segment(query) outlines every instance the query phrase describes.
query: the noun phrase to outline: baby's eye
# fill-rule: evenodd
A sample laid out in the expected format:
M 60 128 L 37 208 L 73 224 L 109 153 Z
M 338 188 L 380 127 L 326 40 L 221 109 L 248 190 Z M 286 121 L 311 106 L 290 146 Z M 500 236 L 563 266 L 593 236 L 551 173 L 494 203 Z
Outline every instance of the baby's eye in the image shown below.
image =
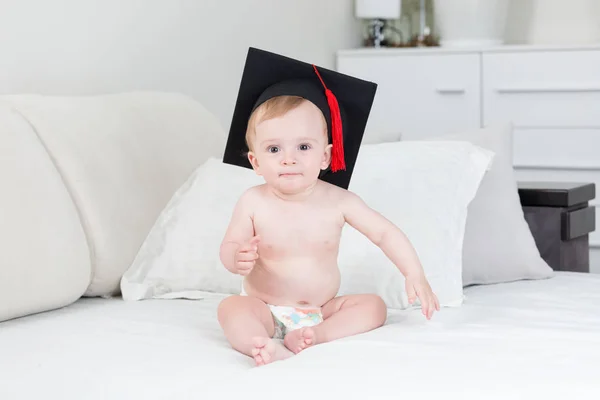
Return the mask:
M 310 145 L 308 144 L 302 144 L 299 146 L 300 150 L 305 151 L 309 149 L 310 149 Z
M 268 152 L 273 153 L 277 153 L 279 150 L 280 149 L 276 146 L 269 146 L 267 149 Z

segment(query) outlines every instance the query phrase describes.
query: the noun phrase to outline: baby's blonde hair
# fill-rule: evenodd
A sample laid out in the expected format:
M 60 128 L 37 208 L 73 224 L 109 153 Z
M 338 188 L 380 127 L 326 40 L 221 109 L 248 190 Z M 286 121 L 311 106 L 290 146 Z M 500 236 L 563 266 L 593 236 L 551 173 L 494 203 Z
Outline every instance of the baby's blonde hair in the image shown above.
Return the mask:
M 267 120 L 279 117 L 296 108 L 308 100 L 298 96 L 286 95 L 274 97 L 262 103 L 251 115 L 247 127 L 245 139 L 248 147 L 252 152 L 252 139 L 256 134 L 256 126 L 260 123 Z M 326 128 L 326 123 L 325 119 L 322 115 L 324 125 Z

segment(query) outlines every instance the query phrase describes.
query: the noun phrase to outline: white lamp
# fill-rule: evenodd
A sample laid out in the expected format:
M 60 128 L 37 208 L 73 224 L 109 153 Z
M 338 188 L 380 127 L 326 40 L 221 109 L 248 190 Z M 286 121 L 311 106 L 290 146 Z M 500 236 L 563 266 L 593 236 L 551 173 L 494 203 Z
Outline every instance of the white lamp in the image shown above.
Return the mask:
M 384 31 L 386 20 L 397 19 L 401 17 L 401 0 L 355 0 L 355 14 L 357 18 L 370 19 L 369 27 L 370 37 L 369 39 L 373 41 L 374 47 L 380 47 L 382 42 L 384 39 Z

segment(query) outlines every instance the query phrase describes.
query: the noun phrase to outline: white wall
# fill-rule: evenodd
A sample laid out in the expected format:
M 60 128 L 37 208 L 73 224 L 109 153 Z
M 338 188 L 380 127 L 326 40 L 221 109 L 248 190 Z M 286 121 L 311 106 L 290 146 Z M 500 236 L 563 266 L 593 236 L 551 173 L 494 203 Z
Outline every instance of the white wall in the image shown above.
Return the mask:
M 563 0 L 511 0 L 509 9 L 505 35 L 506 44 L 515 44 L 535 43 L 544 44 L 583 44 L 596 43 L 600 37 L 600 30 L 598 22 L 600 15 L 600 2 L 596 0 L 571 0 L 567 2 Z M 540 20 L 544 21 L 543 25 L 538 25 Z
M 353 0 L 51 0 L 2 0 L 0 10 L 0 94 L 29 93 L 56 94 L 91 94 L 132 90 L 162 90 L 183 92 L 199 100 L 219 117 L 224 128 L 228 129 L 248 45 L 259 47 L 334 69 L 335 50 L 360 45 L 360 23 L 353 17 Z

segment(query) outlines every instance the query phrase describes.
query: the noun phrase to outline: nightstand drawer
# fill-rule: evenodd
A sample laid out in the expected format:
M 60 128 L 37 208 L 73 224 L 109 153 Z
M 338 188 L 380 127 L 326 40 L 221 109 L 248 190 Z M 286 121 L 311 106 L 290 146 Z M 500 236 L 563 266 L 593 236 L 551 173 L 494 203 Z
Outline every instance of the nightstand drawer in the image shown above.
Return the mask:
M 339 52 L 336 66 L 339 72 L 376 82 L 378 87 L 365 135 L 372 131 L 384 136 L 396 133 L 402 136 L 402 140 L 416 139 L 480 128 L 480 56 L 476 54 L 437 54 L 426 51 L 402 50 L 369 51 L 365 50 L 349 53 Z
M 566 212 L 562 215 L 562 229 L 561 236 L 562 240 L 571 240 L 581 236 L 589 234 L 595 231 L 596 227 L 596 214 L 595 216 L 596 207 L 588 207 Z
M 568 51 L 541 51 L 483 54 L 484 108 L 484 124 L 490 124 L 496 121 L 511 121 L 518 127 L 600 127 L 600 50 L 588 50 Z

